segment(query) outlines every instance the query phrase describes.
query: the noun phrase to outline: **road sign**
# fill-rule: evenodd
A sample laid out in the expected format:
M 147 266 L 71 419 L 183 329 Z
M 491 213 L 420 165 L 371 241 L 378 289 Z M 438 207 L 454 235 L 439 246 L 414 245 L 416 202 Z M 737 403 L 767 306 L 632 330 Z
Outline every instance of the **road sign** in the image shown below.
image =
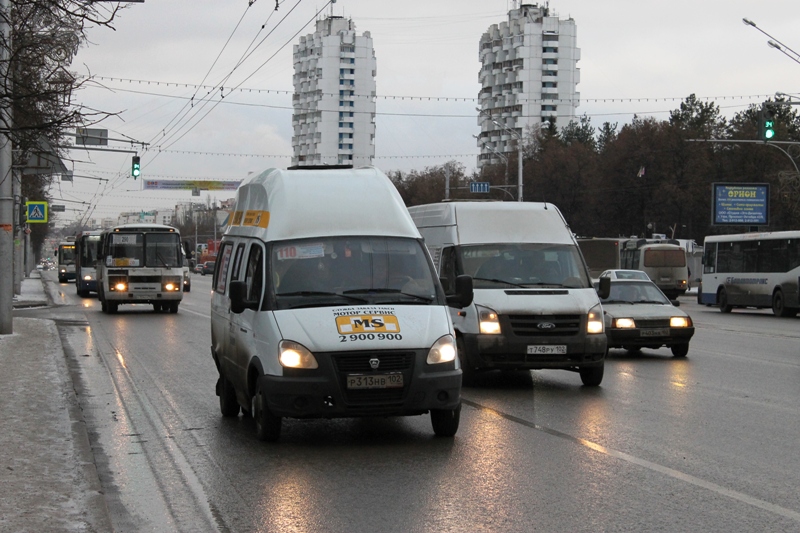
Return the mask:
M 55 204 L 50 206 L 50 211 L 53 212 L 65 212 L 65 205 L 59 205 Z
M 93 145 L 108 146 L 108 129 L 76 128 L 76 132 L 75 136 L 76 140 L 75 145 Z
M 470 182 L 470 193 L 486 193 L 490 192 L 490 182 Z
M 31 201 L 26 203 L 26 223 L 48 223 L 48 204 L 44 201 Z

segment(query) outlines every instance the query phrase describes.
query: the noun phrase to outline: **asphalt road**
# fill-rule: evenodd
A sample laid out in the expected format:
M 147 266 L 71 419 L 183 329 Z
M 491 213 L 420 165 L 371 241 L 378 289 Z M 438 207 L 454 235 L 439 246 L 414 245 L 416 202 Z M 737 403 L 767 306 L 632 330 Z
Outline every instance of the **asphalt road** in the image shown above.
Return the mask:
M 186 294 L 178 314 L 156 314 L 147 306 L 122 306 L 118 315 L 102 315 L 96 298 L 78 299 L 73 284 L 47 284 L 58 304 L 59 325 L 85 417 L 115 530 L 122 531 L 645 531 L 800 531 L 800 506 L 797 402 L 800 394 L 800 318 L 776 318 L 768 311 L 736 311 L 728 316 L 682 297 L 682 307 L 693 317 L 697 329 L 687 359 L 674 359 L 668 349 L 646 350 L 635 356 L 621 350 L 611 350 L 601 388 L 582 387 L 579 375 L 563 371 L 496 373 L 483 375 L 478 386 L 465 389 L 460 430 L 454 439 L 434 438 L 428 416 L 381 419 L 286 421 L 280 442 L 271 445 L 256 441 L 251 420 L 221 418 L 214 388 L 217 376 L 210 354 L 209 304 L 210 276 L 194 275 L 192 292 Z

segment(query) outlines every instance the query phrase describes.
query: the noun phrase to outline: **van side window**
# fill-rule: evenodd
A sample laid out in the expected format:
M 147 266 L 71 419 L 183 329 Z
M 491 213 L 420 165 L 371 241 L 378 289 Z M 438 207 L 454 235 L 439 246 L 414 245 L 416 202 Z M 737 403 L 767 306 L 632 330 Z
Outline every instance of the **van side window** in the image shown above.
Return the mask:
M 235 253 L 233 262 L 232 269 L 231 281 L 238 280 L 240 279 L 240 269 L 241 265 L 242 257 L 244 253 L 245 243 L 240 243 L 237 248 Z
M 457 274 L 457 268 L 455 248 L 454 246 L 444 247 L 442 251 L 439 275 L 441 280 L 446 294 L 454 294 L 455 290 L 455 281 Z
M 247 286 L 247 300 L 260 302 L 263 290 L 264 282 L 264 255 L 263 248 L 256 241 L 251 245 L 246 267 L 244 280 Z
M 227 277 L 230 265 L 233 247 L 232 243 L 225 243 L 222 247 L 217 257 L 215 268 L 214 277 L 212 281 L 212 289 L 222 294 L 225 294 L 227 283 Z

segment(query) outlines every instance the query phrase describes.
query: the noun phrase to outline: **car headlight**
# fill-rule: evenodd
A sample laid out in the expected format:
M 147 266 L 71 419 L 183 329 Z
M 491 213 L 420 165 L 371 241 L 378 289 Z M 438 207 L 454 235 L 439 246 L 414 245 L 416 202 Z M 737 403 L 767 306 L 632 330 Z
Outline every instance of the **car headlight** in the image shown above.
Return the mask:
M 670 318 L 670 327 L 675 328 L 683 328 L 691 326 L 691 320 L 687 317 L 678 316 L 674 316 Z
M 604 321 L 602 309 L 599 303 L 591 309 L 588 314 L 587 327 L 587 334 L 600 334 L 604 333 Z
M 623 329 L 628 328 L 634 328 L 636 327 L 634 319 L 630 318 L 615 318 L 613 324 L 614 322 L 614 327 Z
M 314 369 L 318 368 L 318 364 L 313 354 L 306 348 L 300 344 L 294 341 L 282 340 L 279 344 L 279 361 L 282 366 L 288 368 L 293 368 Z
M 84 281 L 91 281 L 93 278 L 93 276 L 91 275 L 86 275 L 83 277 Z
M 500 334 L 501 330 L 498 316 L 496 312 L 490 309 L 476 305 L 479 321 L 479 330 L 481 334 Z
M 427 356 L 427 364 L 433 364 L 451 362 L 455 360 L 457 352 L 456 349 L 456 342 L 452 335 L 447 334 L 438 339 L 431 348 Z

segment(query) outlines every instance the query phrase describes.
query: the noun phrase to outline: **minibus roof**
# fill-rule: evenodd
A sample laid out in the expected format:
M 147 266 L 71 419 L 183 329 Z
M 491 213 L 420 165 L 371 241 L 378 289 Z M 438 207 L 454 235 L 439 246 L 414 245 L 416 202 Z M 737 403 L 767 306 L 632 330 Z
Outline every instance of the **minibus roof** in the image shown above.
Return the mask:
M 445 202 L 409 208 L 418 227 L 455 226 L 457 230 L 458 244 L 525 243 L 575 244 L 574 237 L 557 207 L 551 203 L 527 202 Z
M 237 190 L 235 209 L 230 217 L 226 234 L 253 236 L 268 241 L 329 236 L 367 235 L 374 236 L 395 236 L 421 238 L 394 184 L 379 170 L 372 167 L 355 169 L 302 169 L 294 170 L 270 169 L 246 179 Z

